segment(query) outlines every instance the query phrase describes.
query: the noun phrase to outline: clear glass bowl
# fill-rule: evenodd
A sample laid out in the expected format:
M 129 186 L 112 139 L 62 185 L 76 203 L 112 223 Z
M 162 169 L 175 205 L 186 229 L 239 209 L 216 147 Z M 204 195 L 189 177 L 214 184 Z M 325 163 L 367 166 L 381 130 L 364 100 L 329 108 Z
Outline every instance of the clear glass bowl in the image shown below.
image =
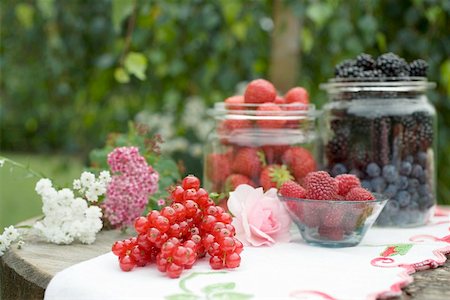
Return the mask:
M 289 213 L 293 221 L 298 227 L 303 238 L 308 244 L 325 247 L 335 248 L 356 246 L 360 243 L 369 228 L 373 225 L 388 199 L 380 194 L 375 194 L 377 200 L 367 201 L 351 201 L 329 200 L 314 200 L 286 197 L 279 195 L 280 200 L 282 201 Z

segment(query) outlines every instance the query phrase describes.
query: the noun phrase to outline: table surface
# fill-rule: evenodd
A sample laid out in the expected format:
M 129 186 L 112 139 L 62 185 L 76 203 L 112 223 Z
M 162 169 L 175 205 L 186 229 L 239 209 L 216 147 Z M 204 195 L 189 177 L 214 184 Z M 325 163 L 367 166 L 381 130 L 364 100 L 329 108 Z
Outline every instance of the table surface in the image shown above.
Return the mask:
M 26 244 L 21 250 L 13 246 L 1 259 L 1 299 L 19 299 L 42 298 L 46 287 L 54 275 L 58 272 L 73 265 L 105 253 L 109 252 L 114 241 L 130 236 L 115 230 L 100 232 L 97 236 L 96 242 L 91 245 L 78 244 L 66 245 L 59 245 L 51 244 L 29 234 L 25 238 Z M 414 282 L 406 287 L 401 296 L 394 299 L 450 299 L 450 258 L 444 265 L 436 269 L 421 271 L 413 274 Z

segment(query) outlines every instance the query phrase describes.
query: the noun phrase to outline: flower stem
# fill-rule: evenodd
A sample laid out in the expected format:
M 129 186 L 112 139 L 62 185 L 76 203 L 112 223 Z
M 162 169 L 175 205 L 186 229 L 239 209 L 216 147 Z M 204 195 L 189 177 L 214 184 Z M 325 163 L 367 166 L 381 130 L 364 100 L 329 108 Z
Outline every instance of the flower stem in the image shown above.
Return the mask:
M 23 164 L 10 159 L 6 157 L 0 155 L 0 161 L 8 162 L 9 163 L 15 167 L 17 167 L 25 170 L 30 174 L 35 177 L 40 178 L 45 178 L 45 175 L 34 170 L 30 168 L 30 167 Z

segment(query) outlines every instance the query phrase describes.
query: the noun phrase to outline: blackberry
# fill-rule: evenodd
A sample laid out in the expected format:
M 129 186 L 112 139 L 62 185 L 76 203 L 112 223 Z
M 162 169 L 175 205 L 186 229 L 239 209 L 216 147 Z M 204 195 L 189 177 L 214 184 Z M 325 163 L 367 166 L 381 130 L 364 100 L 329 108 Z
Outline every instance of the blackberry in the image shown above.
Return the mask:
M 362 77 L 363 69 L 360 68 L 356 66 L 350 66 L 352 67 L 342 68 L 338 74 L 336 74 L 336 77 L 345 78 L 360 78 Z
M 341 162 L 347 159 L 348 145 L 348 140 L 345 136 L 337 134 L 327 143 L 325 151 L 326 151 L 326 155 L 329 162 L 333 164 Z
M 417 135 L 416 140 L 418 144 L 419 147 L 423 150 L 425 150 L 430 147 L 433 141 L 434 130 L 433 125 L 433 121 L 432 116 L 424 112 L 416 112 L 412 114 L 418 126 L 417 131 Z
M 427 76 L 428 63 L 425 61 L 421 59 L 416 59 L 418 60 L 415 60 L 409 64 L 409 74 L 410 76 L 425 77 Z
M 375 69 L 373 70 L 366 70 L 362 71 L 361 76 L 364 78 L 369 78 L 367 79 L 374 78 L 379 78 L 383 77 L 383 75 L 382 71 Z
M 365 145 L 361 143 L 355 143 L 357 144 L 353 144 L 349 158 L 351 158 L 351 162 L 355 168 L 364 169 L 368 164 L 370 162 L 369 149 L 367 149 L 366 145 Z
M 346 77 L 342 75 L 346 72 L 343 71 L 346 70 L 349 68 L 356 66 L 356 62 L 355 60 L 347 59 L 340 63 L 335 66 L 335 76 L 338 77 Z
M 365 71 L 368 70 L 372 70 L 375 66 L 376 63 L 372 56 L 368 54 L 363 53 L 359 55 L 358 55 L 356 59 L 356 65 Z
M 390 77 L 401 77 L 409 75 L 409 66 L 404 59 L 393 53 L 389 52 L 382 55 L 377 58 L 376 65 L 377 69 L 381 70 L 385 76 Z

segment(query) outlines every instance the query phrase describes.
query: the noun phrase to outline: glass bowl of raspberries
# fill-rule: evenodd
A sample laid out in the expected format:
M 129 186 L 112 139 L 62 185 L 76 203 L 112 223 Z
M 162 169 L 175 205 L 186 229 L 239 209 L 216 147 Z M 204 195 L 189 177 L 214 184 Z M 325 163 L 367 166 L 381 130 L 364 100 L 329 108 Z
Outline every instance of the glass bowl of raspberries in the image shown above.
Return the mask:
M 351 174 L 345 174 L 339 175 L 334 178 L 324 171 L 317 171 L 308 174 L 301 185 L 293 181 L 286 181 L 279 190 L 279 196 L 289 213 L 293 221 L 299 229 L 302 237 L 308 244 L 325 247 L 349 247 L 358 245 L 376 220 L 388 200 L 385 196 L 371 192 L 363 188 L 358 178 Z

